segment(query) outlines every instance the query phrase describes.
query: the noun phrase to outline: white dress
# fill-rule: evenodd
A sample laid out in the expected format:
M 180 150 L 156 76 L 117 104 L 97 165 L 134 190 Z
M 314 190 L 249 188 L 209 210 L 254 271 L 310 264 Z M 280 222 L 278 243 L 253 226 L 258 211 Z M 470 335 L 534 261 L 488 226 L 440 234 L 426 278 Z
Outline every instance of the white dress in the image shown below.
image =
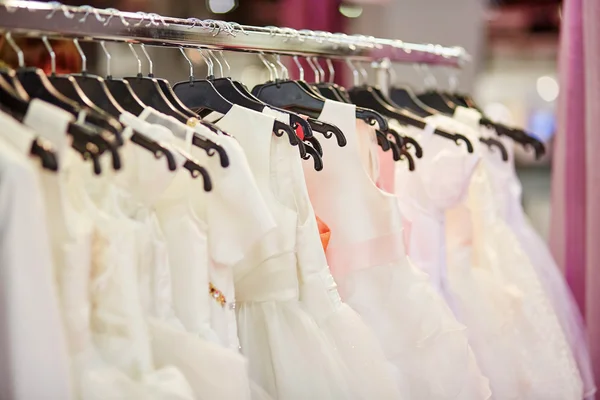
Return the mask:
M 492 193 L 489 174 L 484 163 L 480 163 L 472 177 L 466 202 L 446 212 L 446 227 L 448 246 L 449 281 L 462 319 L 471 332 L 470 341 L 482 369 L 489 378 L 494 399 L 581 399 L 583 395 L 582 383 L 574 360 L 556 317 L 533 269 L 519 242 L 510 229 L 502 220 Z M 442 127 L 462 133 L 470 139 L 477 151 L 483 150 L 478 146 L 477 131 L 453 120 L 437 118 Z
M 45 398 L 74 399 L 67 341 L 61 313 L 59 296 L 55 281 L 55 271 L 46 215 L 44 196 L 38 173 L 37 159 L 30 158 L 29 154 L 35 133 L 29 130 L 8 115 L 0 112 L 0 225 L 2 229 L 0 242 L 0 399 L 24 400 Z
M 416 139 L 423 149 L 423 157 L 417 160 L 415 171 L 410 171 L 401 163 L 397 163 L 395 169 L 395 190 L 403 216 L 410 221 L 410 232 L 407 242 L 407 253 L 416 266 L 425 271 L 429 276 L 433 286 L 443 295 L 447 303 L 460 321 L 459 311 L 455 306 L 453 297 L 449 285 L 446 258 L 445 210 L 457 205 L 464 199 L 473 173 L 480 159 L 479 154 L 469 154 L 463 146 L 458 146 L 452 141 L 434 134 L 434 126 L 429 124 L 424 131 L 411 127 L 394 127 L 397 131 Z
M 584 399 L 593 396 L 596 390 L 591 364 L 591 359 L 587 343 L 586 332 L 582 316 L 564 277 L 561 273 L 549 250 L 547 245 L 530 223 L 523 209 L 521 201 L 522 189 L 521 184 L 515 170 L 514 159 L 514 144 L 511 140 L 504 137 L 497 138 L 504 143 L 509 155 L 508 162 L 503 161 L 497 153 L 490 151 L 482 151 L 483 159 L 490 175 L 493 194 L 502 217 L 517 237 L 536 272 L 542 286 L 552 305 L 571 348 L 584 384 Z M 479 120 L 481 116 L 477 111 L 460 107 L 456 111 L 454 118 L 469 124 L 473 120 Z M 487 136 L 494 135 L 494 131 L 484 130 Z
M 152 181 L 128 182 L 127 187 L 140 194 L 146 193 L 144 197 L 146 210 L 153 215 L 158 211 L 170 238 L 162 243 L 166 252 L 165 256 L 156 258 L 154 271 L 162 274 L 154 279 L 153 303 L 157 305 L 149 321 L 153 353 L 157 364 L 162 366 L 173 365 L 185 375 L 193 390 L 195 399 L 216 399 L 237 400 L 250 399 L 251 392 L 247 369 L 247 363 L 241 355 L 212 342 L 206 341 L 206 301 L 208 297 L 208 287 L 206 279 L 206 260 L 193 259 L 207 250 L 202 248 L 202 241 L 195 243 L 196 238 L 202 240 L 202 234 L 196 225 L 191 225 L 193 229 L 178 230 L 182 225 L 187 228 L 196 221 L 191 219 L 189 203 L 181 202 L 182 185 L 197 185 L 199 191 L 203 190 L 201 181 L 190 182 L 184 174 L 189 174 L 188 170 L 179 170 L 174 174 L 169 172 L 163 160 L 156 160 L 145 155 L 134 166 L 140 174 L 150 174 Z M 182 141 L 173 137 L 172 133 L 162 126 L 151 124 L 125 116 L 125 120 L 133 127 L 161 141 L 162 145 L 170 146 L 173 152 L 189 149 L 191 136 Z M 163 248 L 154 236 L 153 253 Z M 179 322 L 177 314 L 183 314 L 186 323 Z M 157 224 L 154 233 L 164 234 Z M 169 256 L 179 251 L 172 263 Z M 148 131 L 148 125 L 152 125 L 153 132 Z M 156 136 L 162 131 L 163 138 Z M 162 267 L 166 263 L 167 271 Z M 193 281 L 194 276 L 200 280 Z
M 375 335 L 366 325 L 357 313 L 341 300 L 336 284 L 329 269 L 320 236 L 316 217 L 308 194 L 301 161 L 296 148 L 285 143 L 273 147 L 271 155 L 277 162 L 275 190 L 279 199 L 290 208 L 296 210 L 298 216 L 297 237 L 297 266 L 300 277 L 300 300 L 325 334 L 331 343 L 335 346 L 350 374 L 354 392 L 359 398 L 400 399 L 404 398 L 394 379 L 397 373 L 394 366 L 387 361 Z M 285 123 L 289 123 L 289 117 L 275 111 L 277 119 Z M 332 138 L 324 140 L 336 140 Z
M 65 131 L 71 117 L 56 107 L 34 100 L 29 107 L 31 114 L 25 120 L 26 124 L 51 141 L 58 152 L 61 169 L 58 174 L 44 174 L 43 179 L 49 218 L 54 230 L 52 236 L 57 278 L 60 288 L 62 311 L 68 335 L 76 399 L 189 399 L 190 390 L 182 376 L 172 368 L 156 369 L 152 362 L 136 290 L 134 261 L 130 256 L 136 252 L 131 227 L 98 209 L 86 196 L 85 189 L 91 174 L 91 166 L 83 162 L 80 156 L 68 147 Z
M 280 400 L 329 399 L 351 399 L 358 396 L 352 393 L 346 369 L 335 349 L 299 301 L 299 286 L 296 249 L 297 213 L 280 202 L 277 196 L 277 169 L 281 167 L 281 160 L 273 156 L 278 146 L 288 145 L 283 138 L 278 142 L 272 133 L 274 119 L 268 116 L 235 106 L 217 123 L 220 127 L 236 137 L 244 151 L 263 197 L 278 227 L 272 230 L 254 246 L 234 268 L 238 330 L 243 354 L 249 359 L 251 377 L 273 397 Z M 249 232 L 254 228 L 247 225 Z
M 327 167 L 317 173 L 305 162 L 304 169 L 311 202 L 317 214 L 331 229 L 331 238 L 327 251 L 327 259 L 343 300 L 357 312 L 376 334 L 388 360 L 398 368 L 397 381 L 407 398 L 422 399 L 488 399 L 490 395 L 487 381 L 480 373 L 468 344 L 465 327 L 457 322 L 443 300 L 430 284 L 428 276 L 413 266 L 405 256 L 401 220 L 395 196 L 379 190 L 364 170 L 357 147 L 357 137 L 354 105 L 327 101 L 319 119 L 335 124 L 344 132 L 348 141 L 346 147 L 340 147 L 333 141 L 321 141 Z

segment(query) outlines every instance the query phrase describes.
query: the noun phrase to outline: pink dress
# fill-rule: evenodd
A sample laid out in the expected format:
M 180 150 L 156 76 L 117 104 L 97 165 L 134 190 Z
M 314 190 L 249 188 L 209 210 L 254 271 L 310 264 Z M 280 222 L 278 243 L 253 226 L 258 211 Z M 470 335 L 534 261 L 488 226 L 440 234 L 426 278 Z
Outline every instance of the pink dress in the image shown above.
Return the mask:
M 361 164 L 353 105 L 327 101 L 319 118 L 340 127 L 349 141 L 346 147 L 340 147 L 333 141 L 321 141 L 327 162 L 323 171 L 316 172 L 307 162 L 303 166 L 311 202 L 316 212 L 331 228 L 332 234 L 327 253 L 327 259 L 343 300 L 354 309 L 375 332 L 387 358 L 397 369 L 396 381 L 407 398 L 435 400 L 440 399 L 488 399 L 491 395 L 486 378 L 480 373 L 468 343 L 465 327 L 458 323 L 443 300 L 431 285 L 427 275 L 413 266 L 406 256 L 403 244 L 403 232 L 400 214 L 395 196 L 378 189 Z

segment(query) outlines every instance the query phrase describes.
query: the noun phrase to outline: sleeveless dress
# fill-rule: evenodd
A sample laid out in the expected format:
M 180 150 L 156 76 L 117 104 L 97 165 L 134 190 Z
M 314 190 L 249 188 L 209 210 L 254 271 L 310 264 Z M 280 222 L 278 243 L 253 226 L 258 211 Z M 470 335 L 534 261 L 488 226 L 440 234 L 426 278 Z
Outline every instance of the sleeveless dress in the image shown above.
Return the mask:
M 474 173 L 470 183 L 467 199 L 460 205 L 449 210 L 446 215 L 446 229 L 448 248 L 449 280 L 459 307 L 461 317 L 472 333 L 470 338 L 481 368 L 490 379 L 494 399 L 583 399 L 582 383 L 574 360 L 556 317 L 528 259 L 516 237 L 501 218 L 492 193 L 489 174 L 485 163 L 480 163 Z M 436 118 L 443 128 L 459 132 L 469 138 L 478 152 L 482 151 L 477 142 L 478 132 L 468 126 L 447 118 Z
M 90 164 L 84 163 L 80 156 L 70 149 L 65 138 L 66 125 L 57 131 L 57 124 L 65 121 L 64 111 L 50 105 L 33 100 L 30 106 L 32 117 L 26 119 L 26 123 L 51 141 L 58 150 L 62 172 L 49 175 L 45 177 L 46 198 L 52 225 L 56 231 L 54 235 L 57 278 L 60 287 L 63 313 L 70 346 L 76 398 L 83 399 L 192 399 L 190 388 L 181 374 L 173 368 L 156 368 L 152 362 L 150 346 L 137 291 L 134 232 L 127 220 L 114 217 L 96 207 L 87 196 L 84 188 L 93 184 Z M 102 170 L 110 175 L 110 167 Z
M 216 335 L 209 336 L 209 295 L 207 255 L 206 242 L 202 223 L 194 214 L 186 192 L 196 190 L 203 193 L 202 181 L 192 180 L 188 170 L 179 169 L 173 176 L 162 162 L 144 157 L 136 167 L 153 177 L 152 181 L 140 182 L 136 193 L 147 193 L 144 200 L 156 199 L 148 210 L 156 214 L 157 220 L 167 230 L 157 229 L 155 234 L 166 233 L 169 237 L 165 243 L 166 257 L 153 257 L 161 263 L 154 262 L 154 300 L 156 304 L 148 321 L 152 337 L 152 348 L 158 365 L 175 365 L 188 379 L 197 399 L 217 399 L 238 400 L 251 399 L 251 384 L 248 379 L 247 362 L 240 354 L 223 347 L 219 344 L 206 341 L 207 337 L 215 342 L 219 341 Z M 191 134 L 185 132 L 183 141 L 175 137 L 171 132 L 164 131 L 165 127 L 134 119 L 127 122 L 143 131 L 149 128 L 143 124 L 154 126 L 154 133 L 146 131 L 149 135 L 155 135 L 162 130 L 164 136 L 155 138 L 175 152 L 182 151 L 189 154 L 191 146 Z M 269 399 L 258 389 L 252 392 L 252 399 Z M 166 119 L 163 123 L 175 129 L 181 128 L 175 120 Z M 159 255 L 160 245 L 154 242 L 154 253 Z M 181 323 L 177 315 L 183 315 L 185 323 Z M 168 270 L 161 269 L 165 262 Z M 225 378 L 229 376 L 236 376 L 233 380 Z M 134 187 L 131 181 L 127 186 Z
M 397 372 L 392 364 L 387 361 L 374 333 L 366 325 L 357 313 L 341 300 L 327 263 L 318 224 L 307 190 L 301 160 L 297 153 L 297 149 L 279 138 L 275 138 L 279 145 L 273 147 L 271 155 L 277 162 L 275 190 L 279 199 L 290 208 L 296 211 L 298 218 L 296 251 L 297 255 L 297 265 L 300 276 L 300 300 L 337 351 L 348 370 L 353 386 L 353 391 L 359 398 L 366 399 L 376 398 L 385 399 L 397 399 L 404 398 L 396 384 L 394 377 Z M 277 118 L 285 123 L 289 123 L 288 117 L 279 113 Z
M 395 187 L 400 209 L 405 217 L 410 220 L 410 234 L 408 240 L 407 253 L 416 266 L 425 271 L 429 276 L 433 286 L 441 293 L 456 316 L 461 320 L 448 283 L 446 259 L 445 211 L 450 208 L 459 204 L 465 197 L 472 174 L 480 159 L 477 154 L 469 154 L 464 148 L 445 138 L 433 134 L 434 125 L 428 125 L 424 130 L 408 127 L 394 127 L 397 131 L 416 139 L 423 149 L 423 157 L 417 161 L 415 171 L 410 171 L 401 163 L 397 163 L 395 173 Z
M 331 141 L 322 141 L 324 153 L 328 162 L 323 171 L 316 172 L 305 164 L 304 170 L 311 202 L 316 212 L 333 230 L 327 253 L 327 259 L 343 300 L 354 309 L 375 332 L 386 356 L 398 368 L 397 381 L 407 398 L 424 399 L 488 399 L 490 395 L 487 381 L 480 373 L 468 344 L 465 328 L 457 322 L 443 300 L 430 285 L 428 276 L 414 267 L 407 258 L 403 246 L 402 227 L 396 197 L 378 189 L 363 168 L 358 151 L 354 105 L 327 101 L 319 118 L 342 129 L 348 141 L 347 145 L 341 148 Z
M 522 194 L 522 187 L 515 170 L 514 159 L 514 145 L 512 141 L 504 137 L 499 137 L 508 151 L 509 157 L 508 162 L 503 162 L 497 152 L 483 151 L 483 160 L 487 165 L 490 176 L 493 194 L 502 217 L 517 237 L 536 272 L 542 286 L 554 309 L 575 358 L 584 386 L 584 399 L 593 396 L 596 391 L 592 369 L 590 355 L 586 337 L 586 331 L 582 316 L 569 288 L 550 252 L 547 245 L 530 223 L 523 209 L 521 200 Z M 468 124 L 473 120 L 479 120 L 481 115 L 477 111 L 459 107 L 453 118 Z M 487 136 L 495 134 L 493 132 L 486 132 Z
M 273 154 L 279 146 L 289 146 L 283 137 L 278 143 L 272 132 L 274 118 L 235 106 L 217 124 L 235 137 L 243 148 L 259 188 L 277 226 L 251 248 L 233 268 L 235 283 L 237 323 L 242 352 L 249 360 L 251 378 L 269 393 L 272 397 L 280 400 L 329 399 L 355 399 L 347 379 L 346 370 L 335 349 L 327 340 L 312 317 L 307 313 L 299 300 L 299 281 L 297 267 L 296 243 L 297 213 L 280 202 L 276 195 L 277 169 L 285 166 Z M 253 227 L 247 225 L 246 230 L 252 231 Z

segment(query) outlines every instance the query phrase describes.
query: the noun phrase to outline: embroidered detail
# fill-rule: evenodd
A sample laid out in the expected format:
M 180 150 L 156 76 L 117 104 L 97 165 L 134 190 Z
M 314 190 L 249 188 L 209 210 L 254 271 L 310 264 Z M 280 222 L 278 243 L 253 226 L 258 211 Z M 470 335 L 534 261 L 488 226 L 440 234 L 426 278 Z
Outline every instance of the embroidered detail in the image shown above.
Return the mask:
M 212 283 L 209 283 L 209 292 L 212 298 L 213 298 L 222 306 L 220 307 L 225 307 L 226 303 L 226 299 L 222 292 L 215 287 Z

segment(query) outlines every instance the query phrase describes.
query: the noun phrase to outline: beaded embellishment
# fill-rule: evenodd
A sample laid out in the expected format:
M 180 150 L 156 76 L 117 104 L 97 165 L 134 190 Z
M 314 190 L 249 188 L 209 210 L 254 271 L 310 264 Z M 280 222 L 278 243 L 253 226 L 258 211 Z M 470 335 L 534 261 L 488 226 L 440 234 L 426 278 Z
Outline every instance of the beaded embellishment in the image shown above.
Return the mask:
M 215 287 L 212 283 L 209 283 L 209 292 L 212 298 L 213 298 L 222 306 L 220 307 L 225 307 L 226 303 L 226 299 L 222 292 Z

